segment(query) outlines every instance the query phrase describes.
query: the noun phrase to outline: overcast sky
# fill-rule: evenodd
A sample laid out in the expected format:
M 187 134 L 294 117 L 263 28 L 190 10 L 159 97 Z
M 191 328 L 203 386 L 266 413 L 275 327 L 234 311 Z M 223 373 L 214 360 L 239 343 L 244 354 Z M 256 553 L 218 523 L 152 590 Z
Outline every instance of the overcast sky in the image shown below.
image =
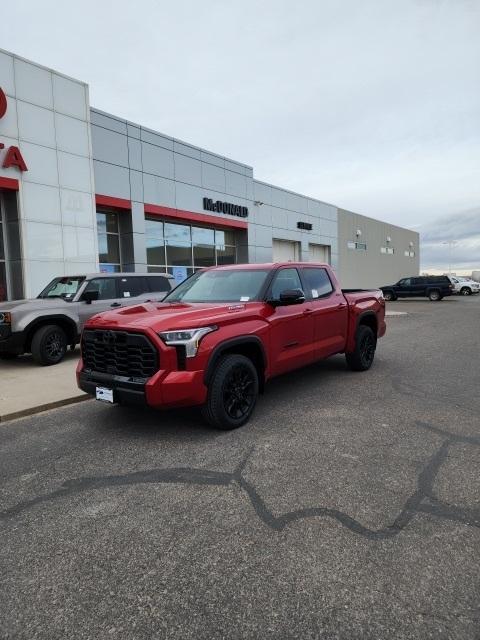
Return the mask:
M 448 266 L 447 240 L 456 240 L 451 259 L 457 272 L 480 267 L 480 0 L 135 0 L 41 0 L 19 0 L 1 5 L 0 46 L 89 83 L 91 105 L 253 166 L 255 177 L 358 212 L 419 230 L 422 234 L 422 269 L 443 269 Z

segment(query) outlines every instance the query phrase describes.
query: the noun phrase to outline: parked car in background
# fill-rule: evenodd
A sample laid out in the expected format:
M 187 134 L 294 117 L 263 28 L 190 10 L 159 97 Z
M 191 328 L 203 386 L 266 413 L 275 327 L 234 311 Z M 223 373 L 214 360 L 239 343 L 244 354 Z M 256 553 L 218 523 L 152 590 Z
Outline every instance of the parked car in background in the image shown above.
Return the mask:
M 246 423 L 252 414 L 259 393 L 268 379 L 339 353 L 344 353 L 349 367 L 356 371 L 365 371 L 373 364 L 377 340 L 385 334 L 385 303 L 380 290 L 342 290 L 331 268 L 325 264 L 288 262 L 271 264 L 250 264 L 215 267 L 199 271 L 183 282 L 159 304 L 144 304 L 99 314 L 86 323 L 81 342 L 81 357 L 77 369 L 78 386 L 101 401 L 146 405 L 157 408 L 200 405 L 207 421 L 218 429 L 233 429 Z
M 470 278 L 458 276 L 449 276 L 450 280 L 454 286 L 454 293 L 467 296 L 474 294 L 478 294 L 480 291 L 480 283 L 475 281 Z
M 175 279 L 169 274 L 150 273 L 152 274 L 126 273 L 98 274 L 63 276 L 53 279 L 35 299 L 0 302 L 0 359 L 12 358 L 18 355 L 31 352 L 36 362 L 42 365 L 51 365 L 60 362 L 63 358 L 69 345 L 73 348 L 79 341 L 83 325 L 91 316 L 109 309 L 120 308 L 136 304 L 140 301 L 160 301 L 175 285 Z
M 427 297 L 433 301 L 440 301 L 443 297 L 453 295 L 454 286 L 447 276 L 414 276 L 401 279 L 395 284 L 380 287 L 386 301 L 394 301 L 400 298 Z

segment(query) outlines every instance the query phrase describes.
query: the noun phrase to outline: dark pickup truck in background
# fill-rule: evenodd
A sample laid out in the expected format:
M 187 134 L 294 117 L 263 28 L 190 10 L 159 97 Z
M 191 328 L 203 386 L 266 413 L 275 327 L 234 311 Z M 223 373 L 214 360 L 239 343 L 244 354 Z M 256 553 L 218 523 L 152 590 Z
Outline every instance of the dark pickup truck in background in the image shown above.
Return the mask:
M 160 303 L 145 303 L 99 314 L 86 322 L 81 341 L 81 358 L 76 372 L 79 388 L 101 400 L 113 403 L 134 403 L 160 408 L 199 405 L 209 423 L 220 429 L 236 428 L 247 422 L 253 411 L 259 393 L 268 379 L 336 354 L 345 353 L 349 368 L 363 372 L 372 366 L 378 338 L 385 334 L 385 303 L 381 291 L 342 290 L 331 268 L 325 264 L 305 263 L 240 264 L 201 270 L 182 283 Z
M 455 287 L 447 276 L 416 276 L 402 279 L 395 284 L 380 287 L 386 301 L 394 301 L 399 298 L 422 297 L 427 297 L 432 301 L 440 301 L 443 297 L 452 295 Z

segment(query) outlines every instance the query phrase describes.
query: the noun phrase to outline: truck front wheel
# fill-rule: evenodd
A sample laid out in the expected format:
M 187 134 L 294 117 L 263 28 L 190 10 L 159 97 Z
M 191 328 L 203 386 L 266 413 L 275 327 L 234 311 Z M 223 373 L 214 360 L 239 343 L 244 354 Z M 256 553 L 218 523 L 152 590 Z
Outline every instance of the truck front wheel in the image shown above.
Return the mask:
M 202 410 L 204 418 L 215 428 L 223 430 L 229 430 L 237 428 L 243 425 L 248 421 L 252 414 L 257 400 L 259 387 L 258 374 L 254 365 L 250 359 L 240 354 L 227 354 L 219 360 L 209 385 L 207 401 Z
M 63 329 L 57 325 L 47 325 L 39 328 L 34 334 L 31 345 L 31 352 L 34 359 L 38 364 L 46 366 L 56 364 L 64 358 L 67 348 L 67 338 Z
M 347 363 L 350 369 L 354 371 L 366 371 L 372 366 L 374 359 L 376 347 L 376 338 L 371 328 L 365 325 L 360 325 L 357 330 L 355 347 L 354 351 L 345 354 Z

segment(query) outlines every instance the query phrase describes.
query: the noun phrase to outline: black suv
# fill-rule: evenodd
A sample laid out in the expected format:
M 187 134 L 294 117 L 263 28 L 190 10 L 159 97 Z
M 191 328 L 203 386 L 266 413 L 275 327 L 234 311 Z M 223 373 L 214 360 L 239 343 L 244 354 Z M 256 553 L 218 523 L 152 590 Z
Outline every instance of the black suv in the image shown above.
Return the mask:
M 433 301 L 440 301 L 443 297 L 452 295 L 454 286 L 447 276 L 421 276 L 417 277 L 412 277 L 404 278 L 395 284 L 380 287 L 386 301 L 393 301 L 398 298 L 421 297 L 427 297 Z

